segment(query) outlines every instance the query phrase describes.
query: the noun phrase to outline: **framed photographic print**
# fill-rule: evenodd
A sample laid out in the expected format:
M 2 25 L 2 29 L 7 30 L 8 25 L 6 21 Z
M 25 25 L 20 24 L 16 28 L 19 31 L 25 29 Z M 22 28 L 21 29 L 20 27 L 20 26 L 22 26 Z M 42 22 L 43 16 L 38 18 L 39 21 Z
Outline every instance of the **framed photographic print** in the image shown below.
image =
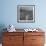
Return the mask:
M 18 22 L 21 23 L 19 22 L 24 23 L 31 23 L 35 22 L 35 5 L 17 5 L 17 22 Z

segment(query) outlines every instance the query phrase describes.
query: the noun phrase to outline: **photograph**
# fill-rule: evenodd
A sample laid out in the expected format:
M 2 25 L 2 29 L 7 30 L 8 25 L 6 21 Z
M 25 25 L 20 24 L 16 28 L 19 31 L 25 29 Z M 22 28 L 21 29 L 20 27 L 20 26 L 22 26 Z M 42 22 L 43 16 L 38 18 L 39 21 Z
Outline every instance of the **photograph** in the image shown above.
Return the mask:
M 18 5 L 17 8 L 17 22 L 28 23 L 28 22 L 31 23 L 35 22 L 35 5 Z

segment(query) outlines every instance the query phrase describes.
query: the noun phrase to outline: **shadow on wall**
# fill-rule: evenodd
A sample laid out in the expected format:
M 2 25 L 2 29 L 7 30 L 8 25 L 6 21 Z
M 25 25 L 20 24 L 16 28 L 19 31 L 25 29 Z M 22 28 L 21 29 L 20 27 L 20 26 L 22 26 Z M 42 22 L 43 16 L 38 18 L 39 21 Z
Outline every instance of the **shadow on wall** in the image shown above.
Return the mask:
M 4 35 L 1 33 L 6 31 L 7 30 L 2 30 L 7 27 L 3 24 L 0 24 L 0 43 L 2 43 L 2 36 Z

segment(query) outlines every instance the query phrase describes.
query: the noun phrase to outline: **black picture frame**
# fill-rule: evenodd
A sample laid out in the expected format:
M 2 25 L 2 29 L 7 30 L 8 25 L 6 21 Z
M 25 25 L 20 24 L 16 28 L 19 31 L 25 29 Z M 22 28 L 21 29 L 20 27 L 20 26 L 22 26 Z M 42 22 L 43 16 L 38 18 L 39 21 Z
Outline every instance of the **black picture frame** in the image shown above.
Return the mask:
M 17 22 L 20 23 L 34 23 L 35 21 L 35 5 L 17 5 Z

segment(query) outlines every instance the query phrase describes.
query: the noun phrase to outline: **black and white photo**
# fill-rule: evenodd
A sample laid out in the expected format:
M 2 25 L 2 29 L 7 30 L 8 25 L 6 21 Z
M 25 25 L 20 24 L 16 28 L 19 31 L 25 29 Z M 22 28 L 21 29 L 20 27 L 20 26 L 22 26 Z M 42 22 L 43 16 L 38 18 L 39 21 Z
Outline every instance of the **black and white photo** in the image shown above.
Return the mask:
M 35 20 L 35 5 L 18 5 L 17 8 L 17 22 L 24 22 L 24 23 L 28 22 L 32 22 L 32 24 Z

